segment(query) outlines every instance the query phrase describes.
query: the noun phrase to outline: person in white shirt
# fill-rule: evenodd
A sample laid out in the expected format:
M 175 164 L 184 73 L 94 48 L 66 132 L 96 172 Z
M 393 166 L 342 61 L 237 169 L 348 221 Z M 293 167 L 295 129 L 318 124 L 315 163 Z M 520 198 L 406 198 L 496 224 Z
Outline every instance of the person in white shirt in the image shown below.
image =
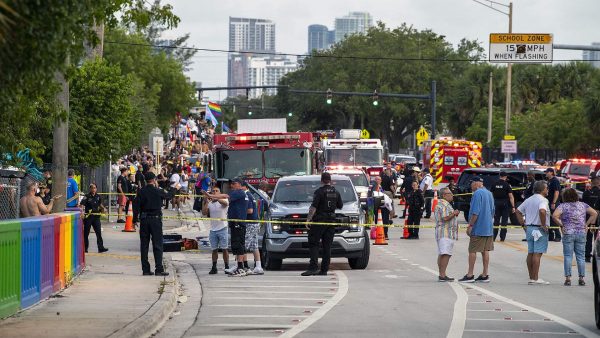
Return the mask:
M 419 189 L 423 192 L 425 200 L 425 218 L 430 218 L 432 210 L 432 200 L 434 196 L 433 185 L 433 178 L 430 174 L 430 172 L 428 168 L 423 169 L 424 176 L 420 184 Z
M 546 285 L 549 283 L 539 278 L 539 270 L 543 253 L 546 253 L 548 245 L 548 235 L 550 223 L 550 211 L 548 201 L 546 197 L 548 194 L 548 184 L 544 181 L 538 181 L 534 183 L 533 189 L 534 195 L 526 199 L 517 209 L 516 215 L 520 223 L 525 229 L 528 246 L 527 265 L 530 279 L 528 284 L 533 285 L 537 284 Z
M 209 274 L 217 274 L 217 270 L 218 250 L 221 249 L 223 253 L 223 258 L 225 269 L 229 269 L 228 240 L 228 236 L 227 221 L 221 220 L 219 219 L 227 219 L 227 215 L 229 203 L 228 199 L 214 199 L 209 197 L 205 197 L 203 211 L 209 217 L 215 219 L 210 221 L 210 230 L 209 237 L 212 253 L 212 267 Z M 220 194 L 220 189 L 216 187 L 211 189 L 211 194 Z
M 181 169 L 180 169 L 175 168 L 169 180 L 170 182 L 170 190 L 174 191 L 174 196 L 172 200 L 172 205 L 173 211 L 179 210 L 179 199 L 178 195 L 181 188 L 181 176 L 178 174 L 181 173 Z

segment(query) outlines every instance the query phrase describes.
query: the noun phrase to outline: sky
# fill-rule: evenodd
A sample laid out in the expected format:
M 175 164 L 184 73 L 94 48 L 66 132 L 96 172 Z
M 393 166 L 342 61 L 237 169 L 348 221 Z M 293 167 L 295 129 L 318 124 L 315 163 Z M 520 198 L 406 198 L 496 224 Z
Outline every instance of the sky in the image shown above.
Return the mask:
M 447 41 L 456 45 L 463 38 L 480 41 L 487 52 L 490 33 L 508 33 L 508 16 L 470 0 L 304 0 L 300 1 L 282 0 L 165 0 L 161 2 L 171 4 L 176 15 L 181 18 L 180 26 L 164 35 L 166 39 L 190 33 L 189 45 L 199 48 L 228 49 L 228 21 L 230 16 L 271 19 L 276 23 L 276 52 L 304 54 L 307 48 L 307 27 L 312 24 L 323 24 L 333 29 L 334 18 L 346 15 L 351 11 L 366 11 L 372 15 L 374 22 L 381 21 L 389 27 L 396 27 L 405 22 L 419 29 L 431 29 L 438 34 L 446 36 Z M 552 33 L 556 44 L 570 44 L 587 45 L 595 41 L 600 42 L 600 0 L 513 0 L 513 33 Z M 198 52 L 188 74 L 192 81 L 201 82 L 204 87 L 227 85 L 227 53 Z M 553 59 L 581 59 L 582 51 L 555 50 Z M 225 99 L 226 92 L 205 92 L 213 100 Z M 495 5 L 499 10 L 508 11 L 505 7 Z M 509 1 L 497 0 L 507 5 Z

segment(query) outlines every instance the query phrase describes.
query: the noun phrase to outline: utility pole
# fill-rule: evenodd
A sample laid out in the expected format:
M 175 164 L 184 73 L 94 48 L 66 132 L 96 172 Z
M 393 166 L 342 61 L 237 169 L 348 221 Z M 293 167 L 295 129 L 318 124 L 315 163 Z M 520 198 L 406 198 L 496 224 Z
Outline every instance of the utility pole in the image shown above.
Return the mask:
M 493 103 L 493 72 L 490 72 L 489 80 L 488 101 L 488 121 L 487 140 L 487 144 L 489 145 L 491 141 L 492 135 L 492 125 Z

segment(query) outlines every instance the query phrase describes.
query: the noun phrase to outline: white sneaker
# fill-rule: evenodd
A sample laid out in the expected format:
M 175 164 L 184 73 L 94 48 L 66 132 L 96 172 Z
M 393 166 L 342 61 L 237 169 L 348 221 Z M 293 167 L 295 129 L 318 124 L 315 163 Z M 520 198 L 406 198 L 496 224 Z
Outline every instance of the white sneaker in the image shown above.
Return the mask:
M 543 279 L 539 279 L 534 282 L 538 285 L 549 285 L 550 283 L 546 281 L 543 280 Z
M 230 274 L 229 273 L 229 277 L 243 277 L 247 276 L 247 274 L 244 269 L 236 269 L 235 271 Z
M 528 285 L 535 285 L 536 283 L 536 281 L 531 279 L 530 279 L 528 283 Z
M 237 269 L 237 267 L 232 267 L 228 269 L 224 269 L 225 274 L 229 275 L 236 271 Z
M 261 268 L 256 267 L 256 269 L 255 267 L 252 271 L 252 273 L 255 275 L 262 275 L 264 274 L 264 270 Z

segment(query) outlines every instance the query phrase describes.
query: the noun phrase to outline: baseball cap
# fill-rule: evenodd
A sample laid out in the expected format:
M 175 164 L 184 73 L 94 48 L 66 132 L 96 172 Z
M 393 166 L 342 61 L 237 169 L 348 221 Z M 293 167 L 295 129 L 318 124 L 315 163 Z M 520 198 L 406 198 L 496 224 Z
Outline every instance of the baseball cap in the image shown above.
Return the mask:
M 236 183 L 243 184 L 243 181 L 239 178 L 234 178 L 230 180 L 229 183 L 231 184 Z
M 507 175 L 508 174 L 504 171 L 500 171 L 499 174 L 500 177 L 506 177 Z
M 150 171 L 146 173 L 145 176 L 146 181 L 154 180 L 156 177 L 156 176 L 152 171 L 151 173 Z
M 473 182 L 483 182 L 483 179 L 479 176 L 475 176 L 473 177 L 472 177 L 470 181 Z
M 554 168 L 550 167 L 546 169 L 545 172 L 550 172 L 554 173 L 555 172 Z
M 321 177 L 321 181 L 324 182 L 330 182 L 331 180 L 331 174 L 327 172 L 323 172 L 325 173 L 322 173 Z

